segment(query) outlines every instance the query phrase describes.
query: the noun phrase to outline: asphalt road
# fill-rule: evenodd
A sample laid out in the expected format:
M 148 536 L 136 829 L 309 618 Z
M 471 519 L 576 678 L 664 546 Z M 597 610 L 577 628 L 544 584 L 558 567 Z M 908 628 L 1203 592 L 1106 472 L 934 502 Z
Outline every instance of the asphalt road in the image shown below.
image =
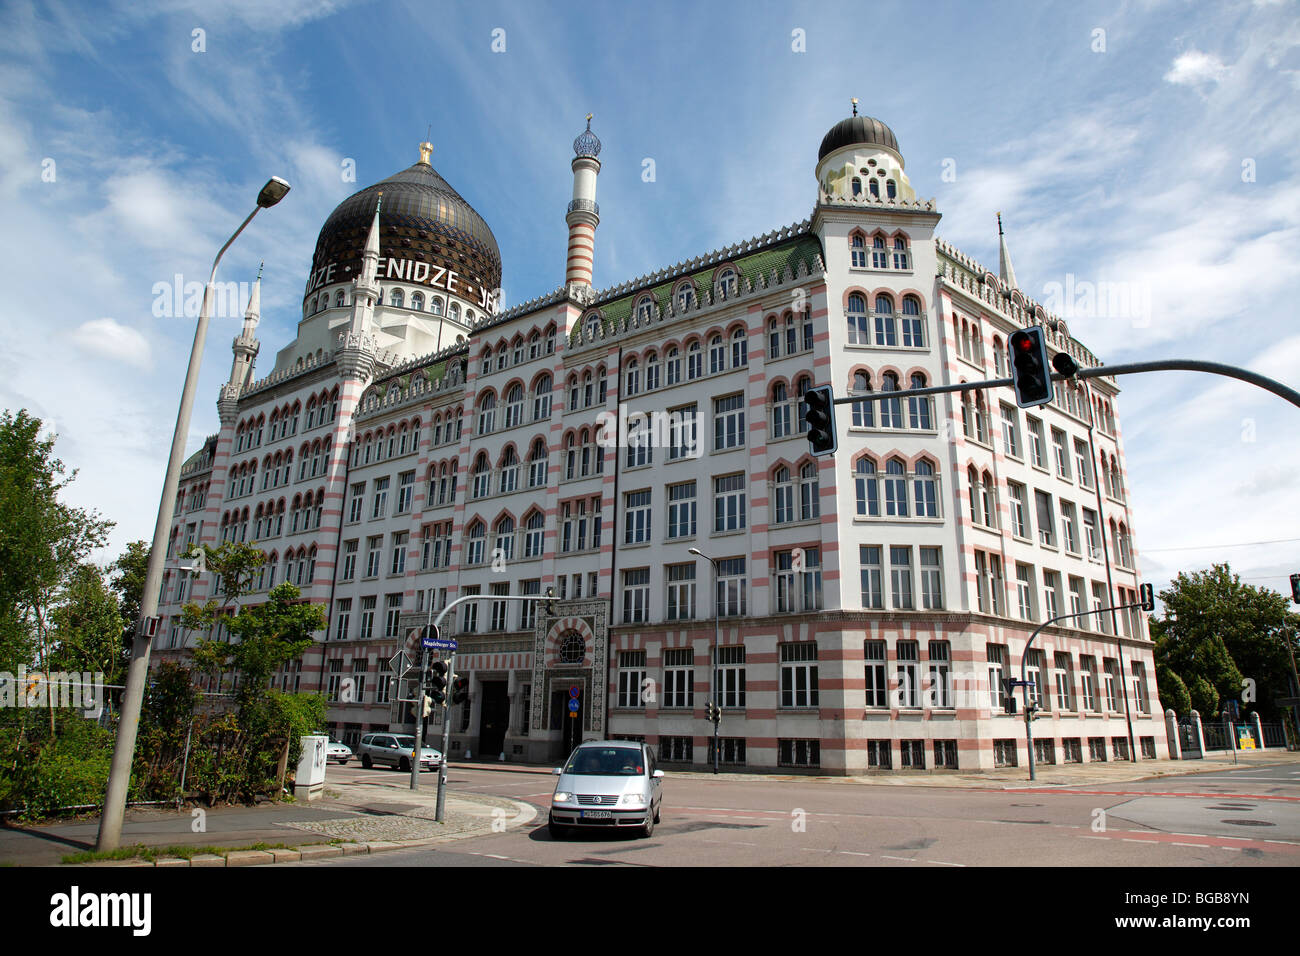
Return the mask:
M 1300 761 L 1257 768 L 1163 778 L 1145 782 L 1071 788 L 1048 787 L 1007 790 L 874 785 L 849 782 L 741 780 L 705 775 L 671 776 L 665 779 L 663 817 L 652 838 L 596 830 L 553 841 L 545 826 L 554 777 L 535 773 L 452 768 L 448 786 L 454 791 L 508 797 L 538 806 L 538 821 L 526 827 L 424 848 L 320 861 L 312 866 L 831 866 L 952 867 L 998 865 L 1208 867 L 1300 865 Z M 391 772 L 348 767 L 330 771 L 353 777 Z

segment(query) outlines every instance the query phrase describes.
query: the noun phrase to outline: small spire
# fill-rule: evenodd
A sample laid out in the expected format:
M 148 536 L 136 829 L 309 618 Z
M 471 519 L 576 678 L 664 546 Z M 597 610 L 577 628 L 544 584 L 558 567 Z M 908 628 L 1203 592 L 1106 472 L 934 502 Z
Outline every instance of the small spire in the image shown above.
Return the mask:
M 1000 212 L 997 213 L 999 240 L 999 277 L 1004 286 L 1008 288 L 1018 288 L 1018 286 L 1007 243 L 1003 231 Z
M 851 97 L 852 109 L 852 115 L 856 117 L 858 114 L 857 106 L 858 106 L 858 97 Z
M 378 258 L 380 251 L 379 235 L 380 225 L 380 213 L 382 201 L 382 191 L 378 191 L 374 218 L 368 234 L 364 251 L 365 255 L 373 255 Z
M 244 318 L 246 326 L 256 326 L 260 318 L 260 285 L 264 263 L 259 265 L 259 270 L 251 291 Z

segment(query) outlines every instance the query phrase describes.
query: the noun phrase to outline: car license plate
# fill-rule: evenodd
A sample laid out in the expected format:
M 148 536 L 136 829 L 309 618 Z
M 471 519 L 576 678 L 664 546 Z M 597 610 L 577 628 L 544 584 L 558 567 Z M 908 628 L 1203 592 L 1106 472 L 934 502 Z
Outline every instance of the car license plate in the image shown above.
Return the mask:
M 581 813 L 582 818 L 599 819 L 609 819 L 613 817 L 613 812 L 609 810 L 583 810 Z

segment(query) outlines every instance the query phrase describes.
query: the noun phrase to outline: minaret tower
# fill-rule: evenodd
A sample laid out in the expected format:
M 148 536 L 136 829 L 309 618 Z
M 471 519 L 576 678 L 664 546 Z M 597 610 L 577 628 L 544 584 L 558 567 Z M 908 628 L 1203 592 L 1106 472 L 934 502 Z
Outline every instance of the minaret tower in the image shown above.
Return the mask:
M 590 128 L 592 114 L 587 114 L 587 129 L 574 140 L 575 157 L 571 163 L 574 177 L 573 197 L 567 208 L 566 221 L 569 227 L 565 284 L 571 291 L 577 287 L 589 293 L 592 284 L 594 253 L 594 233 L 599 221 L 599 210 L 596 201 L 596 182 L 601 165 L 597 157 L 601 149 L 600 141 Z
M 373 369 L 377 349 L 375 337 L 372 332 L 374 309 L 380 293 L 377 277 L 380 248 L 380 215 L 382 196 L 381 191 L 377 198 L 374 217 L 368 233 L 362 259 L 360 274 L 353 282 L 352 312 L 348 330 L 339 334 L 338 366 L 346 379 L 367 380 Z
M 240 335 L 233 340 L 232 349 L 234 354 L 229 385 L 241 389 L 247 386 L 251 375 L 253 365 L 260 348 L 260 344 L 253 334 L 260 319 L 260 283 L 264 264 L 259 264 L 259 271 L 251 292 L 244 318 L 243 328 Z

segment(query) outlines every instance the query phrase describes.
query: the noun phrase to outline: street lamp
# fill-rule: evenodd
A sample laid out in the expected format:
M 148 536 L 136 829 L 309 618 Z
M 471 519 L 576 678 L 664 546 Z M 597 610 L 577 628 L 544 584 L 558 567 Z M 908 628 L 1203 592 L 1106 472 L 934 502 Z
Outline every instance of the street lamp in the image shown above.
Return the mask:
M 710 703 L 717 708 L 717 652 L 719 641 L 720 602 L 717 588 L 720 575 L 719 563 L 696 548 L 690 548 L 689 553 L 708 560 L 713 565 L 714 577 L 713 593 L 715 606 L 714 622 L 715 633 L 710 656 Z M 718 719 L 714 720 L 713 743 L 713 772 L 717 775 L 719 768 L 719 745 L 720 711 L 717 713 Z
M 259 192 L 255 207 L 217 253 L 206 288 L 196 328 L 166 471 L 132 650 L 96 849 L 103 851 L 119 847 L 127 793 L 156 619 L 170 527 L 175 505 L 177 486 L 184 455 L 210 314 L 215 293 L 215 277 L 218 265 L 224 253 L 259 211 L 277 204 L 292 187 L 283 179 L 273 176 Z

